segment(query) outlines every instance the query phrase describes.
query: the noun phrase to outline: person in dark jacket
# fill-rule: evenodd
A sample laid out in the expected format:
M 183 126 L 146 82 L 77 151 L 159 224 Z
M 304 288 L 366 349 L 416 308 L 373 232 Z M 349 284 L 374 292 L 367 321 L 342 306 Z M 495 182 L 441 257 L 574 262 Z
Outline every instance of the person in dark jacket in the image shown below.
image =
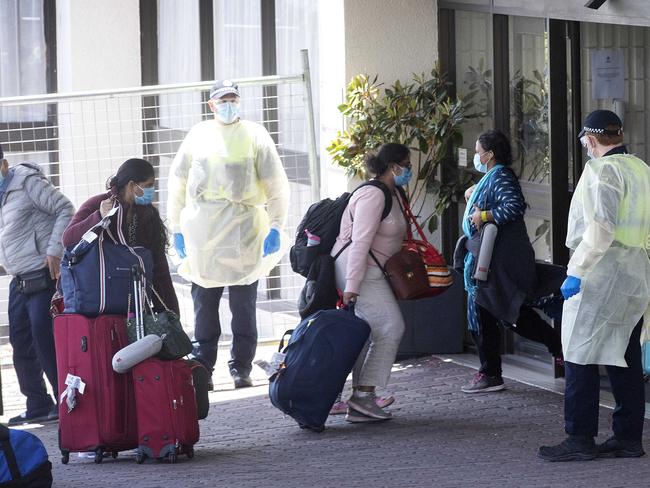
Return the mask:
M 538 285 L 534 251 L 528 237 L 524 221 L 526 204 L 517 177 L 509 166 L 513 163 L 510 141 L 500 130 L 490 130 L 480 135 L 475 146 L 474 167 L 485 174 L 469 197 L 463 221 L 467 252 L 463 259 L 465 287 L 468 293 L 468 326 L 478 351 L 481 364 L 479 371 L 470 383 L 462 387 L 462 392 L 471 393 L 498 391 L 504 389 L 500 357 L 501 325 L 516 324 L 514 330 L 521 335 L 544 343 L 554 355 L 561 355 L 561 342 L 558 333 L 527 305 L 535 296 Z M 482 226 L 488 222 L 496 224 L 498 228 L 487 281 L 478 281 L 473 278 L 480 243 Z
M 63 252 L 60 238 L 74 211 L 72 203 L 50 182 L 37 165 L 30 163 L 23 163 L 10 167 L 0 146 L 0 264 L 12 278 L 9 288 L 8 312 L 9 324 L 9 339 L 13 349 L 13 361 L 21 391 L 26 397 L 26 411 L 8 420 L 9 426 L 58 419 L 58 407 L 48 393 L 43 377 L 44 372 L 52 388 L 56 400 L 58 394 L 56 361 L 52 323 L 49 311 L 50 303 L 60 271 L 60 263 Z
M 155 192 L 154 167 L 144 159 L 133 158 L 127 160 L 119 167 L 117 172 L 109 181 L 107 185 L 108 192 L 93 196 L 82 204 L 63 234 L 63 246 L 68 247 L 77 244 L 85 233 L 103 219 L 118 201 L 121 204 L 125 213 L 122 230 L 128 244 L 132 246 L 142 246 L 152 251 L 154 264 L 153 287 L 160 296 L 164 304 L 159 301 L 157 297 L 151 297 L 156 311 L 164 311 L 165 305 L 178 314 L 179 306 L 171 278 L 166 254 L 168 233 L 157 209 L 152 205 Z M 116 234 L 116 222 L 112 222 L 109 228 Z

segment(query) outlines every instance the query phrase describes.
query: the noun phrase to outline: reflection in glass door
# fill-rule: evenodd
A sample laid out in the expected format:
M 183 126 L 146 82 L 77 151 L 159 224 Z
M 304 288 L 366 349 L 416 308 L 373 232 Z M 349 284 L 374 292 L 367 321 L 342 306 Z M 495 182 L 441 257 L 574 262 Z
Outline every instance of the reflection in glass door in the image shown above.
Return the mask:
M 550 231 L 551 205 L 549 131 L 548 35 L 545 18 L 510 17 L 509 31 L 510 35 L 509 49 L 510 69 L 510 116 L 511 138 L 513 149 L 513 168 L 520 180 L 523 192 L 529 207 L 526 213 L 526 225 L 537 259 L 551 262 L 551 235 Z

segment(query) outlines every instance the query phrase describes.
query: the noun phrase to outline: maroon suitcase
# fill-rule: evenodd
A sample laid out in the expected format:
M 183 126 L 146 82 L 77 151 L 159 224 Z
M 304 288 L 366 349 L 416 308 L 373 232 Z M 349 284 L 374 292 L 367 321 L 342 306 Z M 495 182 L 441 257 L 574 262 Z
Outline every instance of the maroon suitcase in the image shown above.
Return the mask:
M 137 417 L 138 445 L 137 462 L 142 463 L 147 457 L 158 459 L 168 458 L 171 463 L 175 462 L 179 454 L 185 454 L 191 459 L 194 454 L 193 446 L 199 439 L 199 429 L 191 366 L 184 360 L 167 361 L 154 358 L 150 358 L 136 365 L 132 371 L 134 381 Z
M 65 392 L 67 374 L 78 377 L 86 384 L 83 394 L 76 390 L 74 407 L 70 410 L 66 398 L 59 398 L 59 443 L 63 463 L 67 464 L 70 452 L 95 451 L 95 463 L 101 463 L 105 451 L 116 457 L 118 451 L 129 450 L 138 446 L 133 383 L 130 375 L 114 373 L 111 361 L 114 354 L 128 343 L 125 325 L 125 317 L 117 315 L 102 315 L 92 318 L 76 314 L 62 314 L 54 318 L 54 333 L 58 373 L 59 395 Z

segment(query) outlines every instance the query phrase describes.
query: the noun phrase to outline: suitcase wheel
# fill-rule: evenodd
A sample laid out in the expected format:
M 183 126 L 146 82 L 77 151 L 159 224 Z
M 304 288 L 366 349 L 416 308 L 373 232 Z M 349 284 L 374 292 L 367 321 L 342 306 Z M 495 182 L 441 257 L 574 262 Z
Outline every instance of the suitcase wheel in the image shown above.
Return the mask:
M 102 448 L 97 448 L 95 451 L 95 452 L 94 462 L 97 464 L 101 464 L 103 460 L 103 452 Z
M 68 464 L 70 455 L 70 452 L 66 450 L 62 450 L 61 453 L 61 461 L 64 465 Z
M 144 461 L 146 457 L 146 456 L 139 448 L 136 454 L 136 461 L 138 464 L 142 464 Z
M 173 451 L 173 452 L 169 454 L 169 462 L 172 463 L 172 464 L 177 462 L 178 455 L 176 451 Z

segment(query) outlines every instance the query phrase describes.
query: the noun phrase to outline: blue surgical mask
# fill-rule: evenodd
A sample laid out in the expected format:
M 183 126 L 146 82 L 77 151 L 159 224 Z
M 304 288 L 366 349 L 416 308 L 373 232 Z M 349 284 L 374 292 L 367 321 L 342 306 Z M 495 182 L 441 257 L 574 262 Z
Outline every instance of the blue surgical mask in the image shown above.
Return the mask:
M 224 102 L 216 105 L 216 115 L 221 122 L 225 124 L 230 124 L 234 122 L 239 116 L 239 106 L 238 102 Z
M 480 172 L 482 173 L 486 173 L 487 171 L 487 164 L 483 164 L 480 159 L 480 155 L 477 153 L 475 153 L 473 161 L 475 169 Z
M 412 176 L 412 170 L 409 168 L 402 168 L 402 172 L 398 175 L 394 175 L 394 181 L 396 186 L 407 186 Z
M 135 204 L 140 205 L 148 205 L 153 203 L 154 196 L 155 192 L 155 188 L 151 187 L 143 188 L 138 185 L 137 186 L 145 193 L 141 196 L 135 196 Z

